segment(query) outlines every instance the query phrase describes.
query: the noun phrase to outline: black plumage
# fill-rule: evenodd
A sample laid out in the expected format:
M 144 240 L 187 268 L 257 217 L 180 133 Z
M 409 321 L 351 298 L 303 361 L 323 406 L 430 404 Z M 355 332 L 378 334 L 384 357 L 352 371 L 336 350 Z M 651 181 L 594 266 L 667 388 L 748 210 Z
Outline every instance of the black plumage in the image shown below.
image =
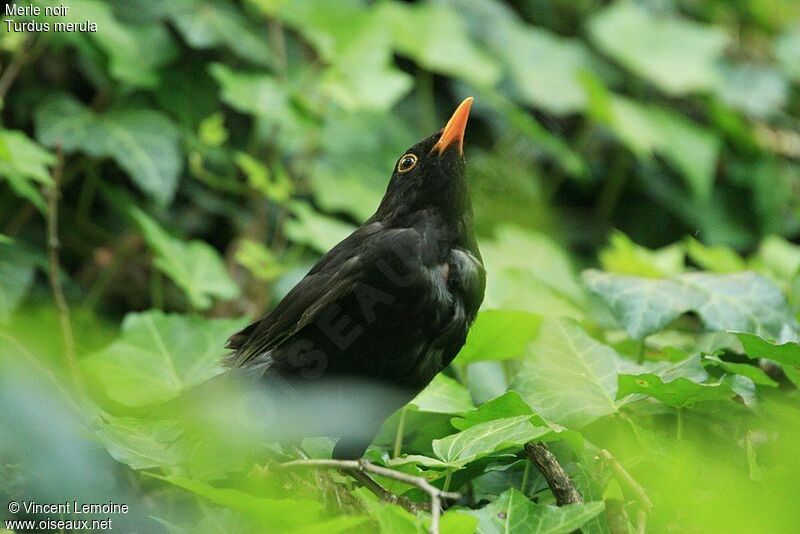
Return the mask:
M 472 226 L 472 211 L 465 178 L 463 136 L 472 98 L 463 101 L 443 130 L 415 144 L 398 160 L 383 200 L 374 215 L 324 256 L 270 313 L 232 336 L 227 346 L 234 351 L 227 360 L 228 366 L 286 393 L 287 405 L 276 409 L 291 411 L 295 399 L 304 402 L 319 393 L 313 409 L 321 424 L 310 424 L 306 430 L 341 438 L 333 454 L 340 458 L 360 457 L 385 418 L 416 395 L 453 360 L 463 344 L 484 296 L 485 274 Z M 352 416 L 360 421 L 364 432 L 351 432 L 337 422 Z M 369 383 L 370 396 L 355 394 L 353 388 Z

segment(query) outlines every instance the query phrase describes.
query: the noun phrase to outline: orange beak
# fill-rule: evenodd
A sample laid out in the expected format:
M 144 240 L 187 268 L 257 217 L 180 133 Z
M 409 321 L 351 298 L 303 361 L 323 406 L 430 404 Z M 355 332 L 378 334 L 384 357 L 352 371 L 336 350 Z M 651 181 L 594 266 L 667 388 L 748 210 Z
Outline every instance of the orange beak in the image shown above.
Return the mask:
M 459 105 L 447 123 L 443 130 L 440 138 L 431 150 L 437 151 L 440 155 L 450 146 L 454 143 L 458 144 L 459 155 L 463 155 L 463 139 L 471 107 L 473 101 L 473 97 L 468 97 Z

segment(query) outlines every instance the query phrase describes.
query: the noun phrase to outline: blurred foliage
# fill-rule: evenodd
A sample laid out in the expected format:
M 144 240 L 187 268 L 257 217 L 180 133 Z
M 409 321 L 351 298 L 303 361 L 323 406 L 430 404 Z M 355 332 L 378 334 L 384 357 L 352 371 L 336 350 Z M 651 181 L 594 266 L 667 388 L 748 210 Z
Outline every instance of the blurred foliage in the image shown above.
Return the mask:
M 489 282 L 484 308 L 453 367 L 386 424 L 368 452 L 370 459 L 464 494 L 442 517 L 443 532 L 693 532 L 796 532 L 800 527 L 795 445 L 800 439 L 798 314 L 800 301 L 800 153 L 800 4 L 792 0 L 720 1 L 471 0 L 383 1 L 267 0 L 69 0 L 69 22 L 96 21 L 97 33 L 0 33 L 0 471 L 2 500 L 127 502 L 132 508 L 119 527 L 131 531 L 420 532 L 430 517 L 381 502 L 336 473 L 280 469 L 285 453 L 263 442 L 238 441 L 232 424 L 186 429 L 152 408 L 219 373 L 226 335 L 278 301 L 318 257 L 372 213 L 384 190 L 393 163 L 406 147 L 439 128 L 461 97 L 476 96 L 466 142 L 470 185 Z M 71 312 L 79 366 L 72 371 L 48 284 L 47 198 L 55 176 L 60 182 L 60 273 Z M 555 509 L 551 492 L 520 450 L 529 439 L 547 440 L 578 485 L 587 503 Z M 330 442 L 317 439 L 303 443 L 310 456 L 330 455 Z M 422 501 L 423 495 L 401 483 L 381 479 L 391 490 Z

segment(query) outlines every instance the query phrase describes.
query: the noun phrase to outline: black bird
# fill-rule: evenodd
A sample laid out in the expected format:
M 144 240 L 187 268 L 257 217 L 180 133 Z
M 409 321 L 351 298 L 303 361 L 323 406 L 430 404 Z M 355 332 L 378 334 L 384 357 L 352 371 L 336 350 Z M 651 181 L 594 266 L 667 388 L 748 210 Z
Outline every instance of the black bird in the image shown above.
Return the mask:
M 307 433 L 341 438 L 334 449 L 334 458 L 360 458 L 386 417 L 409 401 L 452 361 L 462 346 L 484 296 L 485 272 L 473 230 L 472 211 L 465 175 L 463 138 L 472 102 L 471 96 L 461 103 L 443 129 L 409 148 L 397 161 L 386 192 L 375 214 L 355 231 L 323 256 L 272 312 L 230 337 L 227 347 L 235 351 L 226 359 L 226 365 L 276 391 L 280 403 L 275 407 Z M 357 420 L 356 427 L 343 421 Z

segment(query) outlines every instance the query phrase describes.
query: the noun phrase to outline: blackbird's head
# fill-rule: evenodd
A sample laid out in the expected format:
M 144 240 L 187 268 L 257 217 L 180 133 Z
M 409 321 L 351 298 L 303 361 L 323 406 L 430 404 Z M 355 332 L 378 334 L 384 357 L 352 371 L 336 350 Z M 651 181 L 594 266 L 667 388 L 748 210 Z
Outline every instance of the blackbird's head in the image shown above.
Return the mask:
M 457 214 L 469 209 L 465 177 L 465 159 L 463 153 L 463 140 L 473 98 L 469 97 L 460 104 L 442 130 L 420 141 L 406 150 L 396 162 L 387 190 L 376 215 L 380 220 L 395 219 L 429 206 L 440 208 L 443 212 Z

